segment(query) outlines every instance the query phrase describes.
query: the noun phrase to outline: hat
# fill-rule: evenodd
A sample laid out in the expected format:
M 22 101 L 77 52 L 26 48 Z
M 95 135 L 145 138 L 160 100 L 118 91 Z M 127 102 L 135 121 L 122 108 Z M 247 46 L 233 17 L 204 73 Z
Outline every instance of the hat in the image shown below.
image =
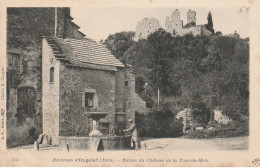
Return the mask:
M 134 119 L 129 119 L 129 122 L 132 122 L 133 120 Z

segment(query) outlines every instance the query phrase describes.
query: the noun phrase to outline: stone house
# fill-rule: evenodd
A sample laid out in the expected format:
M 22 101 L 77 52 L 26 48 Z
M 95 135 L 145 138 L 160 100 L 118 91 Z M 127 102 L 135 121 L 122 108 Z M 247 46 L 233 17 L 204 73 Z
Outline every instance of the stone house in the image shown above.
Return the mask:
M 135 75 L 132 69 L 126 67 L 110 53 L 110 51 L 103 45 L 87 39 L 82 40 L 67 38 L 60 38 L 49 36 L 43 37 L 42 58 L 42 64 L 43 112 L 43 133 L 52 137 L 52 144 L 59 144 L 59 136 L 88 135 L 92 128 L 91 119 L 85 116 L 85 112 L 108 112 L 107 116 L 99 120 L 100 130 L 105 134 L 114 133 L 118 135 L 123 135 L 122 129 L 125 129 L 129 119 L 135 119 L 135 107 L 138 107 L 135 101 L 137 99 L 135 91 Z
M 85 35 L 79 31 L 79 27 L 72 21 L 73 19 L 70 15 L 70 8 L 7 8 L 7 101 L 7 143 L 28 137 L 29 135 L 33 136 L 42 132 L 42 51 L 42 36 L 45 35 L 55 36 L 62 38 L 84 39 Z

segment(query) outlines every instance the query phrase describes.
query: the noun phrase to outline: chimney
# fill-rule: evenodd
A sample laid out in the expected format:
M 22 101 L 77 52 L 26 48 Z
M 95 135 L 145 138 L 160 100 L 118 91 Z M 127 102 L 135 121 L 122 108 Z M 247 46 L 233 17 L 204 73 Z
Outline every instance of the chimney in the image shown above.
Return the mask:
M 54 35 L 56 38 L 57 34 L 57 7 L 55 7 L 55 20 L 54 31 Z

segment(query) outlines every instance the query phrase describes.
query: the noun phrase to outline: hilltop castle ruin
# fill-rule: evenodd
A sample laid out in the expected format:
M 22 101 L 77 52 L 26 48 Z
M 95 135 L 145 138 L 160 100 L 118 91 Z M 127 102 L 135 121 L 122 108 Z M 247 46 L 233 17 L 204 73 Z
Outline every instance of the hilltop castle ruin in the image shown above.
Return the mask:
M 165 30 L 170 33 L 174 36 L 178 36 L 176 35 L 182 36 L 186 34 L 191 33 L 195 36 L 198 35 L 209 35 L 213 33 L 207 29 L 206 29 L 205 25 L 196 25 L 196 12 L 194 11 L 189 10 L 187 13 L 187 24 L 183 26 L 183 20 L 181 20 L 180 15 L 180 11 L 177 9 L 172 12 L 171 17 L 168 16 L 166 17 Z M 143 22 L 138 22 L 136 29 L 136 33 L 135 40 L 148 38 L 147 37 L 148 35 L 155 32 L 156 31 L 160 28 L 162 28 L 160 25 L 158 20 L 153 18 L 149 19 L 145 18 L 141 21 Z
M 161 27 L 158 20 L 153 18 L 144 18 L 142 21 L 137 23 L 136 29 L 136 33 L 135 40 L 142 39 L 148 38 L 147 37 L 148 35 L 155 32 L 156 31 L 161 28 Z

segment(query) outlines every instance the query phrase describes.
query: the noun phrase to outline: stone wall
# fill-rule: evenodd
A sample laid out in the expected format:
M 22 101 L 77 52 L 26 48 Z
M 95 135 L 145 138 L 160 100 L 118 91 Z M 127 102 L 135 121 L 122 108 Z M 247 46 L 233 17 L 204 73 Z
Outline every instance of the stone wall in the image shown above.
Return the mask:
M 22 128 L 26 129 L 30 129 L 25 125 L 31 125 L 30 127 L 36 127 L 36 133 L 38 134 L 42 132 L 42 60 L 42 55 L 41 51 L 42 47 L 42 36 L 54 36 L 55 8 L 7 8 L 7 53 L 19 53 L 22 57 L 22 64 L 23 70 L 20 76 L 19 81 L 16 87 L 11 87 L 8 84 L 7 91 L 8 96 L 7 105 L 7 111 L 8 115 L 7 124 L 7 135 L 13 134 L 13 132 L 18 127 L 16 123 L 17 117 L 17 89 L 20 87 L 33 87 L 36 92 L 36 112 L 34 115 L 26 116 L 26 121 L 22 127 Z M 60 37 L 83 38 L 84 36 L 82 33 L 78 32 L 78 27 L 68 26 L 71 22 L 72 18 L 69 16 L 70 10 L 69 8 L 57 8 L 57 17 L 58 21 L 57 28 L 57 36 Z M 8 82 L 13 75 L 9 75 Z M 22 135 L 25 137 L 29 135 L 27 133 Z M 7 67 L 7 74 L 10 74 L 10 72 Z M 28 130 L 23 131 L 28 133 Z M 19 140 L 23 137 L 18 137 Z
M 148 109 L 146 107 L 146 103 L 136 92 L 134 96 L 135 104 L 135 112 L 138 112 L 140 114 L 146 114 L 148 113 Z
M 144 18 L 142 21 L 137 23 L 136 30 L 135 39 L 136 41 L 140 39 L 144 39 L 147 38 L 148 35 L 156 31 L 161 28 L 161 27 L 158 20 L 153 18 L 147 19 L 149 18 Z
M 225 115 L 221 113 L 223 112 L 220 110 L 214 110 L 214 120 L 215 120 L 220 124 L 226 125 L 232 121 L 233 120 L 229 119 L 230 118 Z
M 126 123 L 129 127 L 129 119 L 133 119 L 135 122 L 135 94 L 136 96 L 135 89 L 135 75 L 133 71 L 132 67 L 126 67 L 125 70 L 125 81 L 127 81 L 127 85 L 125 85 L 125 89 L 124 93 L 125 97 L 125 103 L 126 119 Z
M 50 47 L 45 39 L 43 39 L 42 58 L 42 94 L 43 98 L 42 96 L 43 124 L 43 134 L 45 134 L 52 137 L 52 144 L 57 145 L 59 142 L 58 135 L 59 137 L 59 98 L 60 100 L 59 93 L 59 88 L 60 80 L 59 75 L 60 62 L 56 60 L 56 59 L 53 55 Z M 54 67 L 54 80 L 52 83 L 50 80 L 50 69 Z
M 170 20 L 168 15 L 166 18 L 166 22 L 165 25 L 166 31 L 174 35 L 176 34 L 176 30 L 177 28 L 179 32 L 181 30 L 183 26 L 183 22 L 180 18 L 180 13 L 178 9 L 176 9 L 176 10 L 172 12 L 171 17 L 171 18 Z
M 192 22 L 195 23 L 196 26 L 196 12 L 194 11 L 189 10 L 187 13 L 187 24 L 192 23 Z
M 182 36 L 186 34 L 191 33 L 195 36 L 197 35 L 201 35 L 202 33 L 201 28 L 200 26 L 196 26 L 196 12 L 194 11 L 189 10 L 187 13 L 187 23 L 184 27 L 183 24 L 183 20 L 181 20 L 180 15 L 180 13 L 178 9 L 172 12 L 170 20 L 168 16 L 166 18 L 165 28 L 166 26 L 166 31 L 172 34 L 173 35 L 177 35 Z
M 125 86 L 127 81 L 125 81 L 125 69 L 123 68 L 118 68 L 118 72 L 115 72 L 115 80 L 116 78 L 115 83 L 115 112 L 125 112 L 125 103 L 124 99 L 125 95 L 124 92 Z
M 182 36 L 189 33 L 193 34 L 194 36 L 199 35 L 209 35 L 212 33 L 206 29 L 204 25 L 196 25 L 196 12 L 194 11 L 189 10 L 187 13 L 187 24 L 183 26 L 183 21 L 180 17 L 180 11 L 177 9 L 172 12 L 171 17 L 167 16 L 166 19 L 165 26 L 165 30 L 173 35 L 177 35 Z M 153 33 L 159 29 L 162 28 L 160 25 L 158 20 L 153 18 L 149 19 L 145 17 L 142 21 L 137 23 L 135 35 L 135 39 L 136 41 L 140 39 L 146 39 L 149 34 Z
M 87 135 L 92 129 L 92 122 L 83 114 L 86 112 L 94 111 L 109 112 L 109 115 L 105 118 L 109 121 L 110 131 L 115 125 L 115 72 L 111 71 L 98 70 L 94 69 L 80 68 L 79 67 L 67 66 L 62 63 L 60 69 L 60 118 L 59 116 L 60 124 L 60 135 Z M 97 102 L 93 109 L 86 109 L 84 105 L 84 96 L 86 90 L 94 90 L 96 98 L 95 99 Z

